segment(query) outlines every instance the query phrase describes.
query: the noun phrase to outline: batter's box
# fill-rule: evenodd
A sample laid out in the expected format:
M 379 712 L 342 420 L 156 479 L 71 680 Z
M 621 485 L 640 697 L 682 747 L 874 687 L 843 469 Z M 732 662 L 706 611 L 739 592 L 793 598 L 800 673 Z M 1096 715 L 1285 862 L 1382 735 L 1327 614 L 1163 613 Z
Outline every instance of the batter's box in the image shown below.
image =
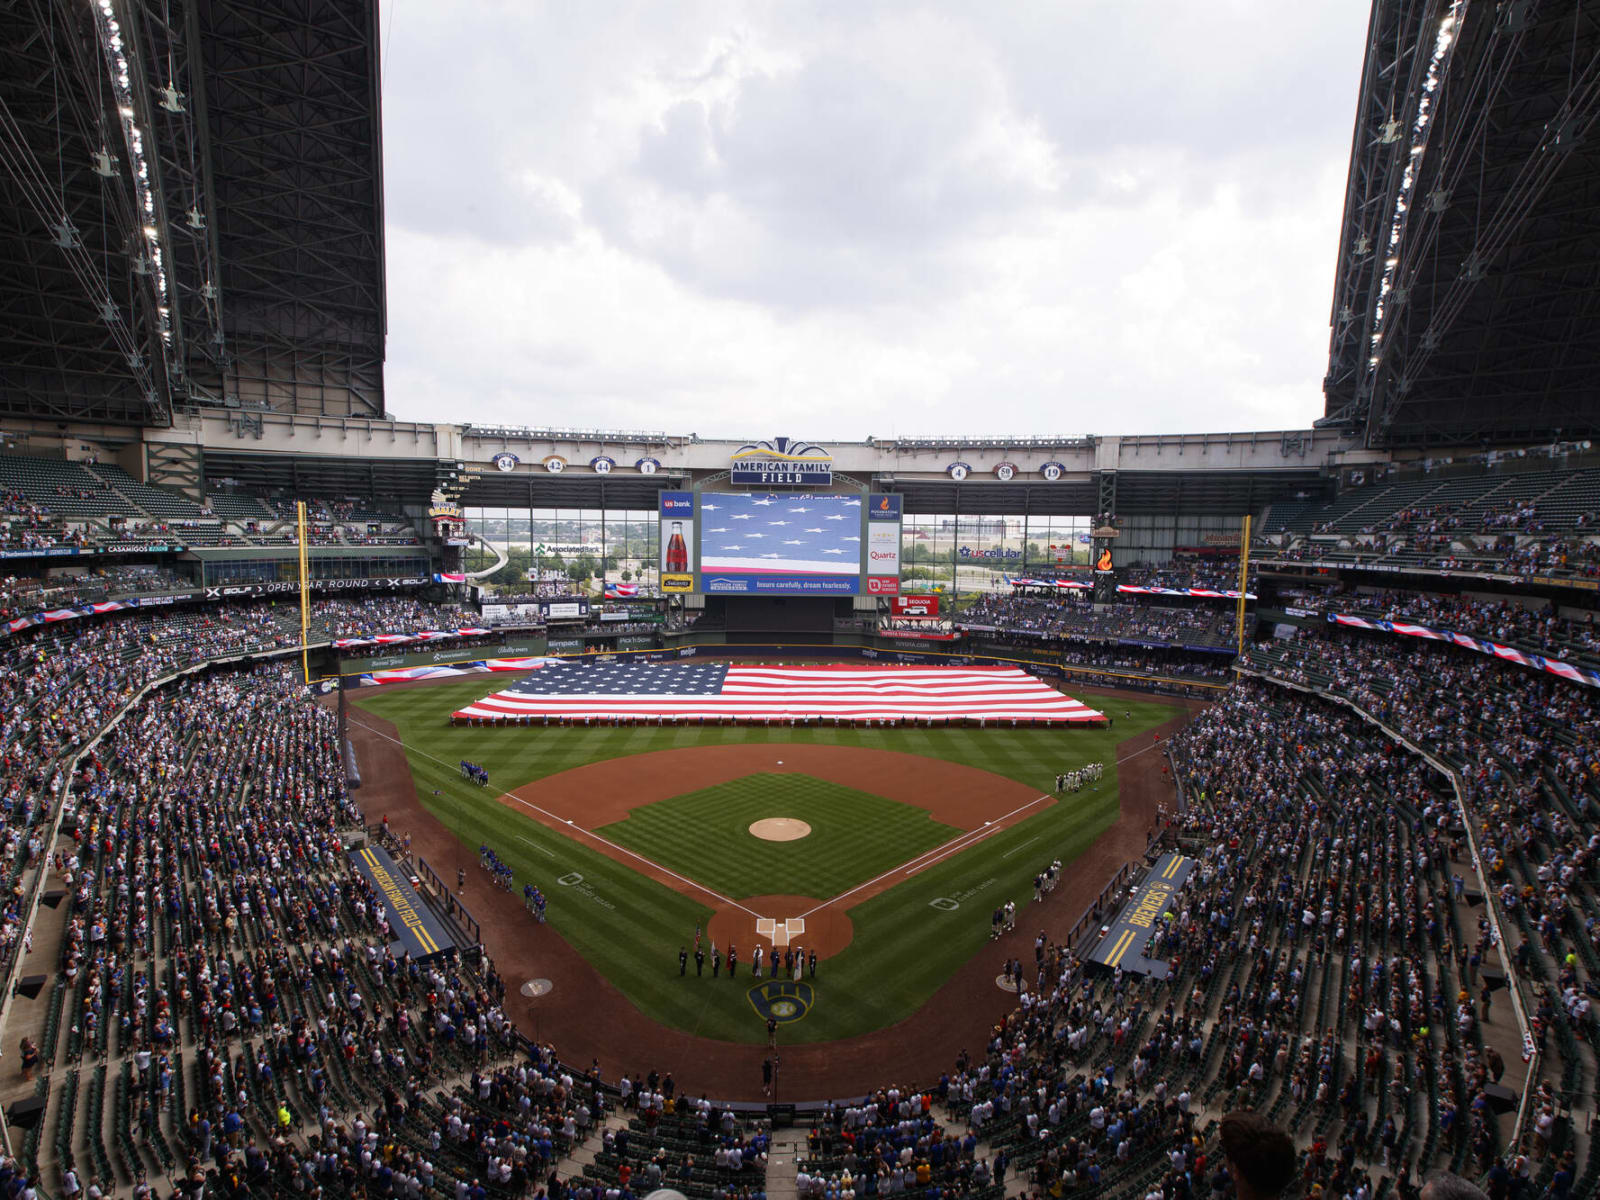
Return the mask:
M 766 938 L 776 947 L 785 947 L 791 944 L 791 939 L 805 932 L 805 920 L 801 917 L 792 917 L 786 919 L 781 923 L 771 918 L 757 918 L 756 929 L 759 936 Z

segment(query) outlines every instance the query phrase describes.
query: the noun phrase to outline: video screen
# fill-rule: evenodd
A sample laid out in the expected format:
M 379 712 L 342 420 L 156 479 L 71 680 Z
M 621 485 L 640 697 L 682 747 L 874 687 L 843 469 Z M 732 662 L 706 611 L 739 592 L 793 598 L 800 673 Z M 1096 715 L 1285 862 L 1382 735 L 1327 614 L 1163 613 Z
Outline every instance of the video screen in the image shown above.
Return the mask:
M 859 496 L 743 493 L 703 493 L 698 516 L 700 591 L 709 594 L 854 595 L 862 589 L 862 501 Z

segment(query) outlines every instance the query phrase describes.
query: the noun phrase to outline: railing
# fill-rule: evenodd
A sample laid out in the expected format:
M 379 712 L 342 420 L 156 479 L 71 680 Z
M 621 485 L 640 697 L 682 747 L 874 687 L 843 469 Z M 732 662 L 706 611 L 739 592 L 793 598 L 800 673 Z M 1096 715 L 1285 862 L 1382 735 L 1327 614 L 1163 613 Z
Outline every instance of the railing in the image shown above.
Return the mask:
M 446 916 L 473 946 L 481 943 L 481 924 L 465 906 L 459 898 L 433 870 L 424 858 L 419 855 L 414 859 L 418 877 L 435 901 L 442 901 Z
M 1066 936 L 1066 944 L 1074 948 L 1074 952 L 1081 960 L 1087 956 L 1091 937 L 1097 939 L 1108 904 L 1138 870 L 1142 870 L 1144 864 L 1138 861 L 1130 861 L 1104 886 L 1095 900 L 1088 906 Z

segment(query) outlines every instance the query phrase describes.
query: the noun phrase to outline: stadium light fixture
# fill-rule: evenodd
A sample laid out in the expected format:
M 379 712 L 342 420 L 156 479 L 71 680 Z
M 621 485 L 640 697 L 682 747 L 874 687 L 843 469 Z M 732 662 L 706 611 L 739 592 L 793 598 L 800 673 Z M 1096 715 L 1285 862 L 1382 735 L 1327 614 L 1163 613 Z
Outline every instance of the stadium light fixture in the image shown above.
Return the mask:
M 132 87 L 132 70 L 126 51 L 126 43 L 111 0 L 97 0 L 97 33 L 116 101 L 125 144 L 129 154 L 137 204 L 146 221 L 143 232 L 151 244 L 147 271 L 135 264 L 135 273 L 151 277 L 156 293 L 159 335 L 168 350 L 172 349 L 171 293 L 159 228 L 155 221 L 156 209 L 154 192 L 150 183 L 150 169 L 146 154 L 144 133 L 137 120 L 137 108 Z M 170 86 L 162 92 L 171 102 L 179 99 L 178 93 Z
M 1426 150 L 1434 97 L 1440 86 L 1448 54 L 1455 40 L 1454 30 L 1467 0 L 1450 0 L 1449 10 L 1442 19 L 1437 32 L 1410 133 L 1407 161 L 1393 206 L 1387 243 L 1390 251 L 1380 282 L 1380 296 L 1386 296 L 1393 287 L 1400 262 L 1398 250 L 1407 222 L 1410 209 L 1406 198 L 1417 180 L 1417 168 Z M 1374 331 L 1371 344 L 1378 347 L 1387 310 L 1381 300 L 1374 310 Z M 1379 355 L 1369 358 L 1369 368 L 1377 368 Z M 1386 127 L 1387 134 L 1394 123 L 1392 118 Z M 1398 140 L 1385 136 L 1384 141 Z

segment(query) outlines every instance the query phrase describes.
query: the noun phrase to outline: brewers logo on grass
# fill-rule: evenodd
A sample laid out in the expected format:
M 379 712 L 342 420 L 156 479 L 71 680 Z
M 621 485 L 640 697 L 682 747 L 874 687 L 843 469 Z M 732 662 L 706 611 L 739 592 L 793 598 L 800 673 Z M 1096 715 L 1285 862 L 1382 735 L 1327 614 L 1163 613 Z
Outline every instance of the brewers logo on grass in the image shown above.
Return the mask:
M 771 980 L 751 987 L 748 992 L 751 1003 L 763 1020 L 772 1020 L 781 1024 L 794 1022 L 804 1018 L 814 1003 L 815 995 L 812 985 L 806 982 L 782 980 Z

